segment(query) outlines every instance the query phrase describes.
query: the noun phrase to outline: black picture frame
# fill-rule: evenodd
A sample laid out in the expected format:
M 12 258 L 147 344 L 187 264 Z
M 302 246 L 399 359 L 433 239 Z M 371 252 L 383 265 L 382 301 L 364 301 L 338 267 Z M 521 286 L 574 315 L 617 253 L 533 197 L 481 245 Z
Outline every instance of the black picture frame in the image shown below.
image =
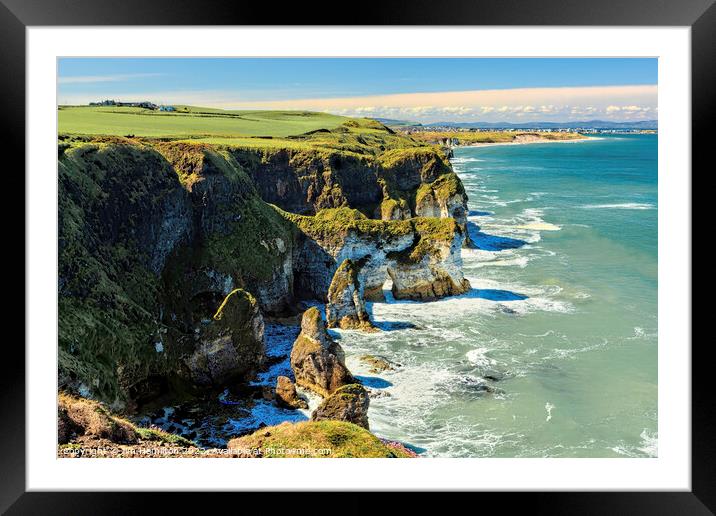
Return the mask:
M 716 7 L 713 0 L 543 0 L 539 2 L 527 0 L 473 1 L 459 0 L 359 3 L 352 7 L 324 2 L 275 4 L 207 0 L 200 2 L 184 0 L 125 0 L 119 3 L 105 0 L 0 0 L 0 57 L 4 79 L 0 82 L 3 144 L 9 149 L 25 149 L 25 30 L 27 26 L 146 25 L 347 25 L 467 25 L 690 26 L 692 41 L 692 171 L 678 171 L 694 178 L 693 167 L 705 168 L 712 137 L 709 132 L 716 88 Z M 527 503 L 531 512 L 557 514 L 713 514 L 716 510 L 716 446 L 712 389 L 707 383 L 712 365 L 707 356 L 710 339 L 692 345 L 692 492 L 527 493 L 481 494 L 475 510 L 485 511 L 493 504 L 504 510 L 507 504 Z M 12 514 L 144 514 L 158 503 L 162 513 L 184 512 L 190 507 L 188 494 L 72 493 L 25 492 L 25 352 L 15 339 L 6 338 L 0 382 L 0 510 Z M 7 200 L 24 201 L 24 152 L 13 152 L 18 161 L 4 173 L 6 224 L 6 232 L 17 232 L 13 254 L 25 273 L 25 225 L 19 223 L 20 208 Z M 266 495 L 228 494 L 212 494 L 211 508 L 234 503 L 239 496 L 243 508 L 247 502 L 261 503 Z M 361 493 L 344 494 L 340 506 L 358 511 L 365 502 Z M 24 291 L 24 285 L 18 285 L 5 300 L 19 306 L 18 293 Z M 295 512 L 297 503 L 283 509 Z M 19 281 L 19 273 L 9 273 Z M 669 345 L 689 346 L 686 342 Z

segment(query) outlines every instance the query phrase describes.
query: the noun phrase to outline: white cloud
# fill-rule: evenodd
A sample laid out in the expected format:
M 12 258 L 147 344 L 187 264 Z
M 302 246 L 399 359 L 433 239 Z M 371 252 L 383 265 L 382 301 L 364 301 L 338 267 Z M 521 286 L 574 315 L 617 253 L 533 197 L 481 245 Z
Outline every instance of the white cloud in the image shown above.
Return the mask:
M 260 101 L 247 99 L 244 92 L 222 90 L 212 91 L 174 91 L 124 94 L 104 92 L 102 97 L 123 100 L 150 100 L 160 103 L 172 103 L 231 109 L 279 109 L 325 111 L 347 116 L 396 118 L 425 122 L 457 120 L 462 121 L 507 121 L 518 117 L 524 121 L 577 120 L 600 118 L 615 120 L 635 120 L 641 118 L 655 118 L 657 114 L 657 85 L 621 86 L 460 91 L 456 92 L 412 93 L 356 97 L 270 100 Z M 61 92 L 59 101 L 64 104 L 79 104 L 98 99 L 94 96 Z

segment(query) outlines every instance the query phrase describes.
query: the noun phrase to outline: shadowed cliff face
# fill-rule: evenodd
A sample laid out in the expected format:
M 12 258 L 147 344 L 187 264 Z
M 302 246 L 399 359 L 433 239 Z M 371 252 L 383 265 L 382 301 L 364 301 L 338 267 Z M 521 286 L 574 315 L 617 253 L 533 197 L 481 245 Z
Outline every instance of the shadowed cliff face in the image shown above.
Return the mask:
M 311 150 L 271 150 L 255 151 L 238 148 L 231 153 L 250 175 L 262 199 L 292 213 L 313 214 L 321 209 L 348 206 L 371 211 L 382 200 L 382 193 L 376 177 L 376 165 L 368 159 L 331 152 Z
M 456 178 L 445 156 L 437 149 L 430 147 L 412 147 L 385 151 L 375 156 L 357 156 L 346 153 L 318 150 L 262 150 L 232 149 L 231 154 L 250 176 L 263 200 L 291 213 L 312 215 L 323 209 L 345 207 L 357 209 L 370 218 L 389 220 L 407 219 L 416 216 L 461 217 L 466 210 L 467 197 L 463 189 L 449 188 Z M 421 189 L 433 186 L 431 195 L 421 194 Z
M 292 235 L 290 226 L 277 212 L 260 200 L 248 176 L 229 157 L 203 146 L 160 144 L 156 148 L 126 140 L 117 139 L 90 143 L 77 143 L 64 150 L 59 160 L 59 356 L 61 385 L 111 401 L 144 400 L 189 377 L 185 359 L 209 341 L 205 329 L 224 298 L 237 287 L 252 291 L 263 311 L 281 310 L 292 304 Z M 231 369 L 248 373 L 256 368 L 261 353 L 234 353 L 243 362 Z
M 459 249 L 465 237 L 454 208 L 465 198 L 442 157 L 430 149 L 386 153 L 379 159 L 322 151 L 273 151 L 265 153 L 176 142 L 142 142 L 119 138 L 73 139 L 59 145 L 59 349 L 60 387 L 124 405 L 144 401 L 169 390 L 193 392 L 199 385 L 217 387 L 228 381 L 248 380 L 262 360 L 263 325 L 260 313 L 281 313 L 294 308 L 296 298 L 325 299 L 338 265 L 348 258 L 358 264 L 351 294 L 359 307 L 366 292 L 378 292 L 387 278 L 392 278 L 396 297 L 430 299 L 463 292 L 466 282 L 462 276 Z M 387 197 L 406 207 L 406 217 L 421 211 L 438 210 L 442 219 L 376 220 L 365 216 L 379 215 Z M 224 327 L 212 320 L 217 310 L 238 288 L 254 301 L 238 305 L 232 318 L 237 327 Z M 304 217 L 268 205 L 268 200 L 297 213 L 317 213 Z

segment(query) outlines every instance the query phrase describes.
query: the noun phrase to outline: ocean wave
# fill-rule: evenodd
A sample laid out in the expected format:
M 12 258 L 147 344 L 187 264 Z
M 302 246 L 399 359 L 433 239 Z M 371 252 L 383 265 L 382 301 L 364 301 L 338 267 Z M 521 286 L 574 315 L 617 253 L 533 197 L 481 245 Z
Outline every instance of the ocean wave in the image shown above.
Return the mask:
M 650 457 L 658 457 L 658 434 L 655 432 L 651 432 L 647 429 L 645 429 L 641 432 L 640 437 L 642 440 L 641 444 L 638 449 Z
M 455 157 L 450 160 L 451 163 L 469 163 L 478 162 L 482 162 L 485 160 L 481 159 L 472 157 Z
M 520 256 L 512 258 L 500 259 L 494 256 L 492 260 L 487 260 L 481 261 L 472 265 L 477 268 L 490 267 L 518 267 L 522 269 L 526 268 L 529 263 L 530 259 L 528 256 Z
M 641 442 L 636 445 L 629 445 L 622 443 L 620 443 L 615 446 L 611 447 L 611 450 L 620 455 L 632 458 L 646 457 L 653 458 L 658 457 L 658 434 L 647 429 L 643 429 L 640 435 Z
M 613 204 L 594 204 L 582 205 L 581 208 L 586 209 L 617 209 L 640 210 L 648 210 L 657 208 L 653 203 L 615 203 Z
M 561 230 L 561 227 L 557 225 L 545 222 L 533 222 L 525 224 L 513 226 L 517 229 L 533 230 L 544 231 L 557 231 Z
M 490 351 L 489 349 L 485 348 L 477 348 L 467 352 L 465 356 L 467 357 L 468 361 L 474 365 L 481 367 L 486 367 L 496 364 L 495 360 L 487 356 L 486 353 Z

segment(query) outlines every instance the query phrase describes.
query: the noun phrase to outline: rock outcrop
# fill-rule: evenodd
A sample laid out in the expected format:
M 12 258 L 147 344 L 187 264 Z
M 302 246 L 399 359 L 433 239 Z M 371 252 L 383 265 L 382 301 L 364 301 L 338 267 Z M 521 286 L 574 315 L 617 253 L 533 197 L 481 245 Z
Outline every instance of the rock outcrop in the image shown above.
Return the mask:
M 291 380 L 291 379 L 285 376 L 278 376 L 275 390 L 276 402 L 281 406 L 289 408 L 300 408 L 304 409 L 308 408 L 307 402 L 298 396 L 295 385 Z
M 391 253 L 388 257 L 390 261 L 387 271 L 393 283 L 392 294 L 397 299 L 407 299 L 427 301 L 466 293 L 470 288 L 470 282 L 463 276 L 460 250 L 462 246 L 464 235 L 461 228 L 454 219 L 426 219 L 414 219 L 417 238 L 411 247 L 400 253 Z
M 328 327 L 337 327 L 345 329 L 351 329 L 374 330 L 364 303 L 362 289 L 358 279 L 358 273 L 361 262 L 356 263 L 349 259 L 345 259 L 336 271 L 330 284 L 327 297 L 326 316 Z
M 156 428 L 146 428 L 137 426 L 131 422 L 112 413 L 105 404 L 96 401 L 74 396 L 62 391 L 58 393 L 58 453 L 60 457 L 147 457 L 158 456 L 149 452 L 163 446 L 183 449 L 179 454 L 193 456 L 201 452 L 194 443 L 180 436 L 169 433 Z
M 386 371 L 392 371 L 401 365 L 393 363 L 382 357 L 370 355 L 363 355 L 358 358 L 361 362 L 369 367 L 369 372 L 376 374 Z
M 133 426 L 129 422 L 115 417 L 101 404 L 95 401 L 73 397 L 61 392 L 58 397 L 58 444 L 63 444 L 80 439 L 106 439 L 113 442 L 122 443 L 136 443 L 139 437 Z
M 382 286 L 389 278 L 393 283 L 392 291 L 395 297 L 403 299 L 430 300 L 466 292 L 471 287 L 463 275 L 460 250 L 465 237 L 462 227 L 453 219 L 416 218 L 405 221 L 381 221 L 368 219 L 356 210 L 342 209 L 323 210 L 313 217 L 283 213 L 298 229 L 295 275 L 297 291 L 310 298 L 326 299 L 339 265 L 346 259 L 351 260 L 356 268 L 358 291 L 366 299 L 382 297 Z
M 442 175 L 432 182 L 420 185 L 417 191 L 415 212 L 417 217 L 435 217 L 440 218 L 453 217 L 461 226 L 467 223 L 467 196 L 462 183 L 453 171 Z
M 301 332 L 294 343 L 290 358 L 291 366 L 298 385 L 311 390 L 324 397 L 329 396 L 340 387 L 354 382 L 353 377 L 345 365 L 345 355 L 340 345 L 333 341 L 328 334 L 320 313 L 317 308 L 311 307 L 304 313 L 301 323 Z
M 332 420 L 336 420 L 349 422 L 363 427 L 369 430 L 368 414 L 369 402 L 370 402 L 368 394 L 364 387 L 358 384 L 349 384 L 338 389 L 321 403 L 314 411 L 311 416 L 311 421 Z
M 186 363 L 190 371 L 191 378 L 197 385 L 220 386 L 232 380 L 242 379 L 246 380 L 260 365 L 264 357 L 264 343 L 263 339 L 264 323 L 256 300 L 250 293 L 237 288 L 226 297 L 208 324 L 200 330 L 198 339 L 200 343 L 191 356 L 187 358 Z
M 393 443 L 384 442 L 364 428 L 348 422 L 322 420 L 324 421 L 308 421 L 291 424 L 287 423 L 260 429 L 252 434 L 231 440 L 228 444 L 229 456 L 252 458 L 298 457 L 339 458 L 407 458 L 414 457 L 415 453 Z

